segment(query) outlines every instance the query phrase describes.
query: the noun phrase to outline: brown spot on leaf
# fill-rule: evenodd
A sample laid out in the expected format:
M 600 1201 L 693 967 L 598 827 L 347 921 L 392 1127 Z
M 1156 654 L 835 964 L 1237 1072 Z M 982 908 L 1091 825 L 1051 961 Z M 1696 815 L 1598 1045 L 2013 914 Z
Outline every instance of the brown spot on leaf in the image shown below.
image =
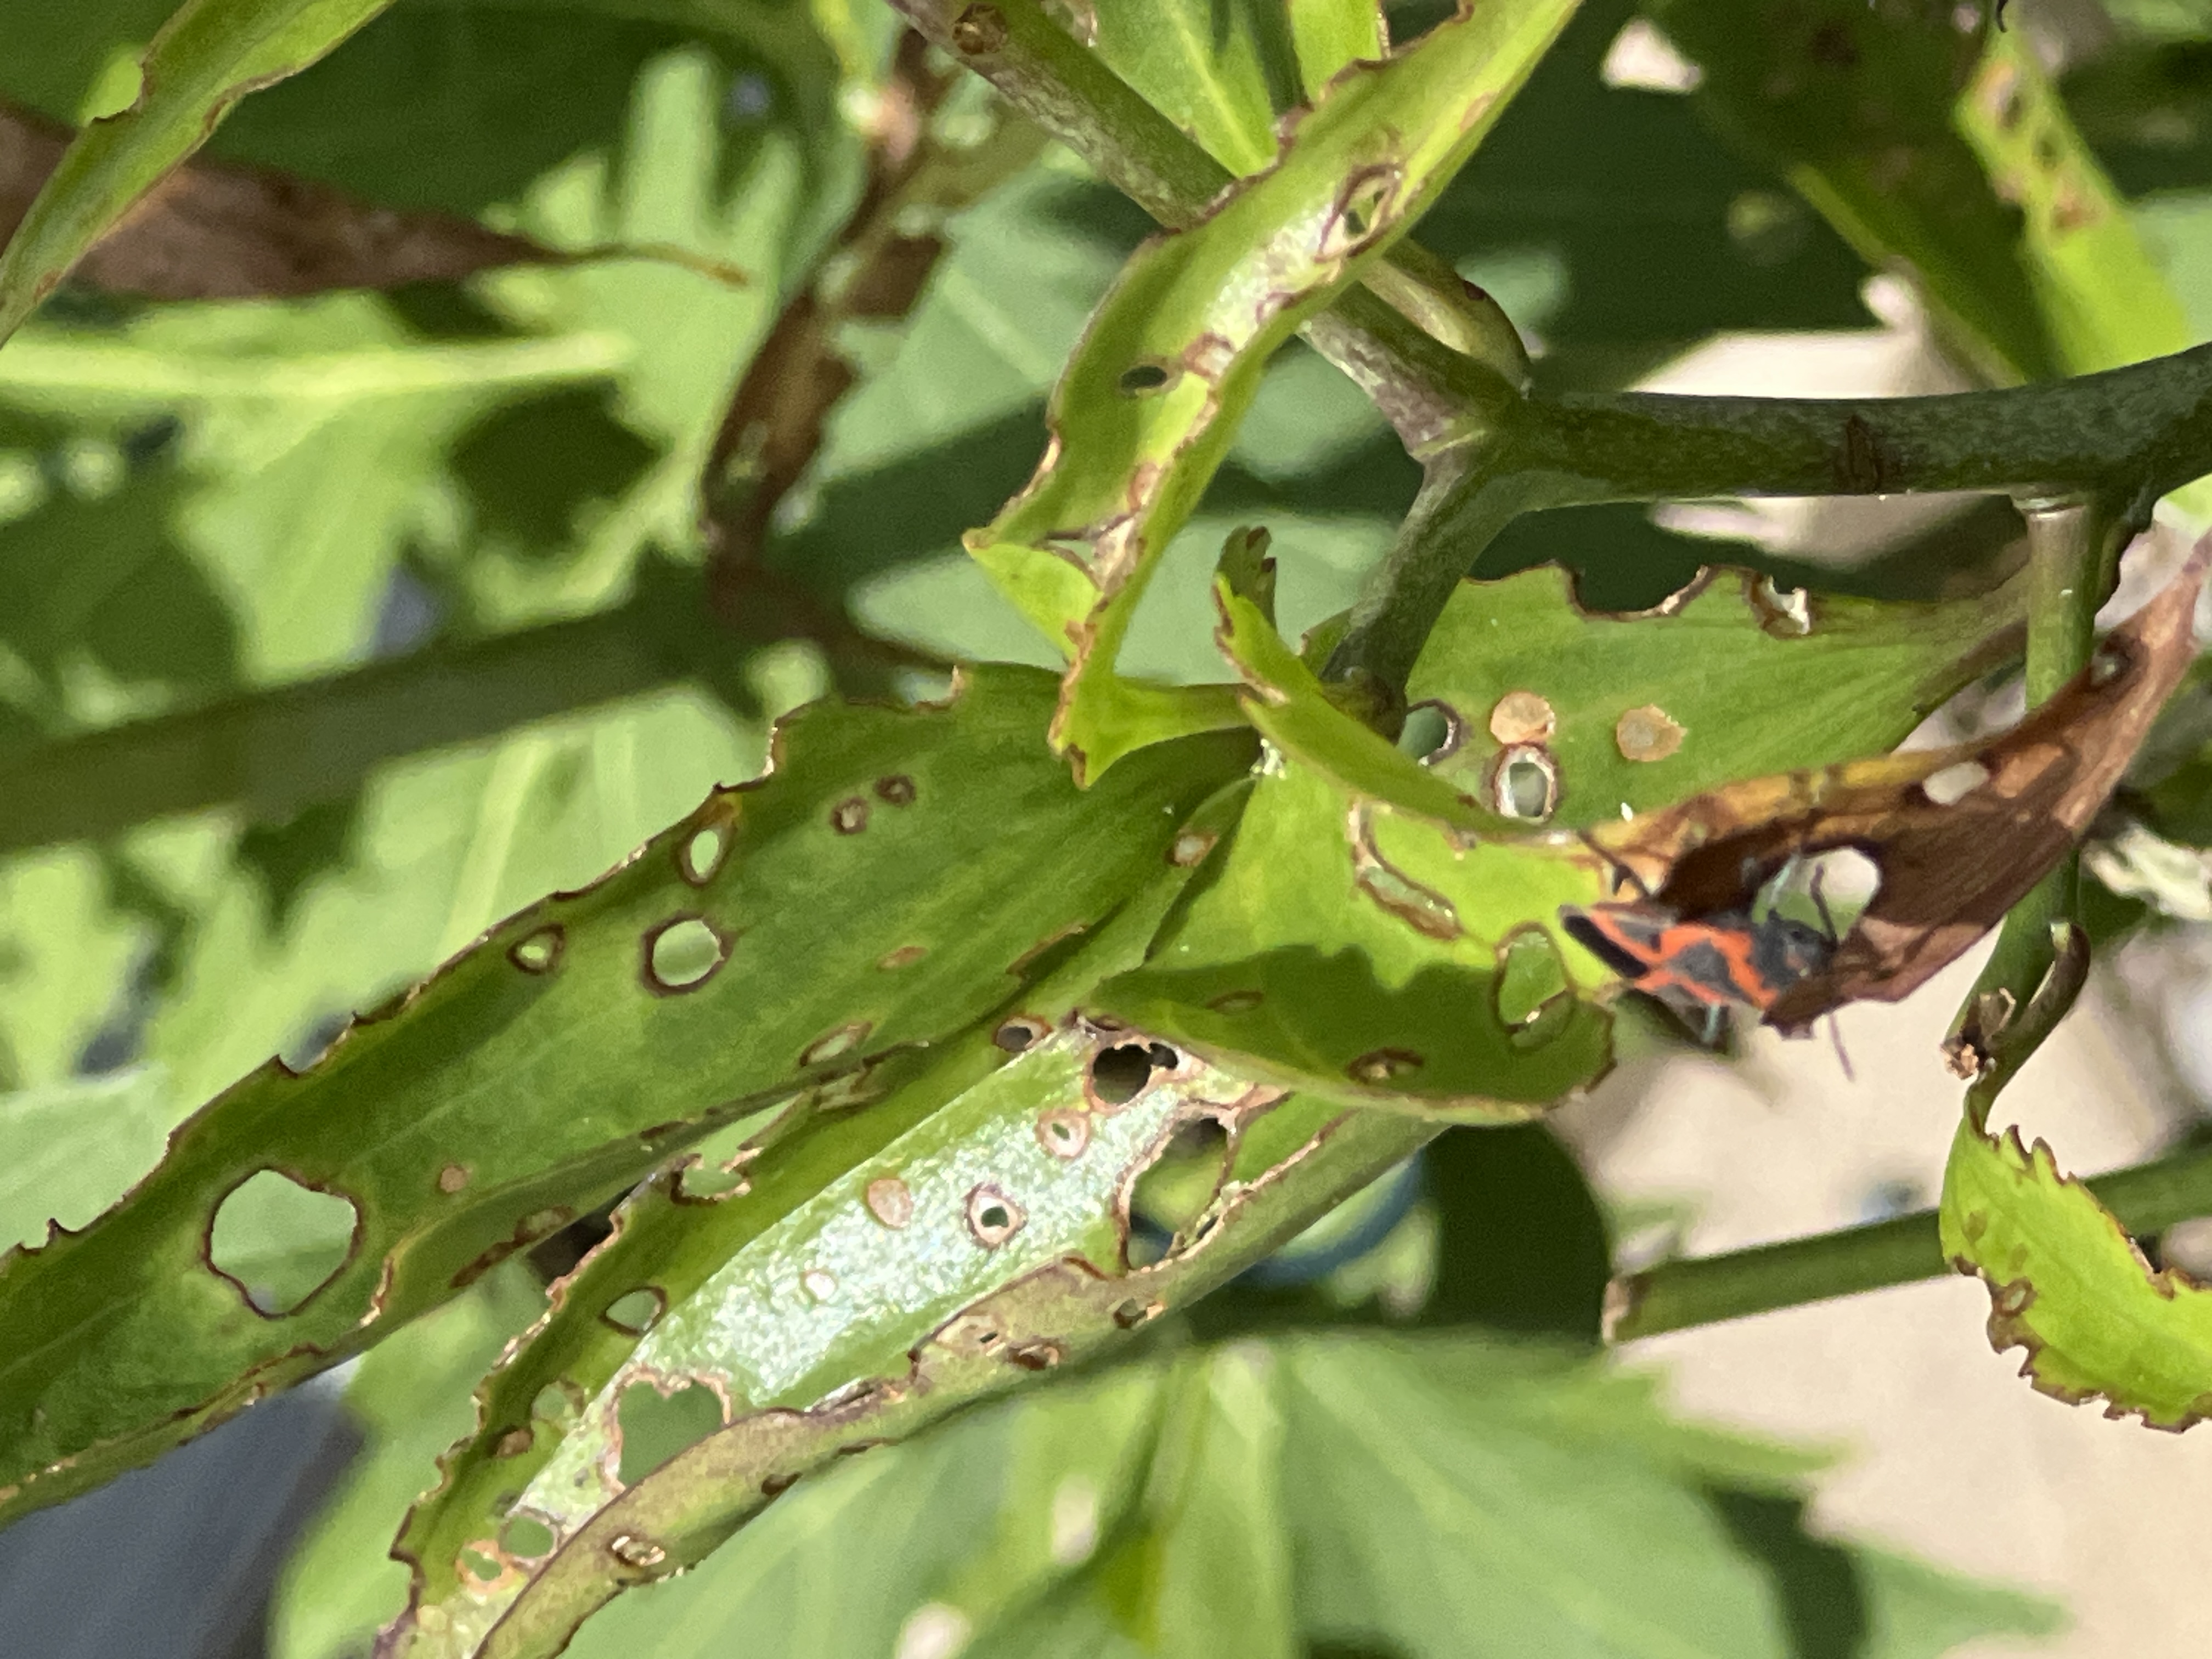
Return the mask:
M 1616 745 L 1623 757 L 1632 762 L 1655 763 L 1669 757 L 1680 750 L 1686 734 L 1685 728 L 1656 705 L 1646 705 L 1625 712 L 1615 724 Z
M 459 1193 L 469 1184 L 470 1172 L 466 1167 L 456 1163 L 448 1163 L 441 1169 L 436 1178 L 436 1187 L 441 1193 L 449 1195 Z
M 1165 1304 L 1156 1298 L 1137 1298 L 1132 1297 L 1119 1304 L 1112 1310 L 1110 1316 L 1116 1327 L 1124 1330 L 1132 1329 L 1148 1322 L 1165 1310 Z
M 865 1191 L 865 1205 L 876 1220 L 891 1230 L 904 1229 L 911 1221 L 915 1206 L 911 1191 L 902 1179 L 896 1176 L 884 1176 L 870 1182 Z
M 666 1551 L 663 1547 L 646 1538 L 629 1534 L 618 1534 L 608 1544 L 609 1553 L 625 1566 L 637 1571 L 648 1571 L 660 1565 L 666 1559 Z
M 1425 1063 L 1422 1056 L 1410 1050 L 1386 1047 L 1358 1057 L 1346 1066 L 1347 1074 L 1357 1081 L 1372 1085 L 1381 1085 L 1420 1068 Z
M 1902 488 L 1902 459 L 1881 433 L 1862 416 L 1854 411 L 1845 418 L 1838 443 L 1832 454 L 1832 466 L 1840 494 L 1882 494 Z
M 870 809 L 866 800 L 855 795 L 841 800 L 830 809 L 830 821 L 834 830 L 841 836 L 850 836 L 865 831 L 868 820 Z
M 1007 1362 L 1024 1370 L 1036 1372 L 1054 1369 L 1062 1363 L 1066 1352 L 1060 1344 L 1046 1338 L 1007 1346 L 1004 1356 Z
M 1532 691 L 1518 690 L 1505 693 L 1492 708 L 1487 724 L 1493 738 L 1505 745 L 1547 743 L 1556 729 L 1556 714 L 1552 705 L 1541 696 Z
M 531 1449 L 534 1440 L 532 1431 L 526 1427 L 513 1429 L 501 1435 L 494 1449 L 493 1456 L 502 1459 L 510 1458 L 524 1455 Z
M 1186 830 L 1176 836 L 1168 849 L 1168 861 L 1176 867 L 1190 867 L 1202 861 L 1218 842 L 1218 833 L 1209 830 Z
M 761 1480 L 760 1487 L 763 1497 L 770 1498 L 777 1497 L 797 1483 L 801 1477 L 799 1472 L 770 1474 Z
M 886 971 L 893 971 L 910 966 L 922 960 L 927 954 L 927 948 L 918 945 L 897 947 L 878 960 L 878 968 Z
M 902 807 L 913 804 L 917 797 L 917 788 L 912 778 L 904 775 L 890 775 L 876 780 L 873 786 L 874 793 L 886 804 L 896 807 Z

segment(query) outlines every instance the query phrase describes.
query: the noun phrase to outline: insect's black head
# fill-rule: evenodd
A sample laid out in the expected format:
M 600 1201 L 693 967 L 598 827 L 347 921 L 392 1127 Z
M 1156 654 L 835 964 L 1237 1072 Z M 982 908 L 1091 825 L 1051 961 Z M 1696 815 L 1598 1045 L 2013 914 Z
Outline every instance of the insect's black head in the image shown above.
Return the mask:
M 1778 994 L 1811 975 L 1826 970 L 1833 956 L 1838 942 L 1822 930 L 1790 918 L 1771 915 L 1753 931 L 1753 958 L 1754 968 L 1767 988 Z

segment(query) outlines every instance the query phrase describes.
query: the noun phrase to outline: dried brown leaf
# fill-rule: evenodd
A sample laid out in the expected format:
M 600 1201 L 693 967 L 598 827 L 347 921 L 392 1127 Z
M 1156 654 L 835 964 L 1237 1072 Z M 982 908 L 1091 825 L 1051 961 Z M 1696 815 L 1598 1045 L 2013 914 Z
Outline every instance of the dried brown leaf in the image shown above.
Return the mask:
M 75 268 L 72 279 L 102 290 L 160 300 L 294 297 L 343 289 L 386 289 L 426 280 L 452 280 L 498 266 L 559 262 L 568 257 L 520 236 L 498 233 L 459 216 L 375 207 L 334 188 L 272 169 L 197 159 L 179 167 L 155 187 Z M 12 105 L 0 102 L 0 243 L 12 234 L 71 141 L 70 129 Z
M 2087 671 L 2009 731 L 1979 742 L 1747 780 L 1596 832 L 1593 842 L 1637 873 L 1662 905 L 1687 916 L 1746 909 L 1759 886 L 1791 858 L 1850 847 L 1871 857 L 1880 872 L 1880 888 L 1824 971 L 1799 981 L 1775 1002 L 1769 1022 L 1795 1030 L 1848 1001 L 1900 1000 L 1960 955 L 2003 916 L 2083 835 L 2194 655 L 2193 617 L 2212 549 L 2209 537 L 2166 590 L 2104 641 Z

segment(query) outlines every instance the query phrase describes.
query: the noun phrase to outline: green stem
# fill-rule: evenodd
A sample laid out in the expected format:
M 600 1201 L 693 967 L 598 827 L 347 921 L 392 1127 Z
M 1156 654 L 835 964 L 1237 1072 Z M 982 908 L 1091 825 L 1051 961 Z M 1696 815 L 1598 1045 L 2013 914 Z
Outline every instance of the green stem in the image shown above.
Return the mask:
M 1939 1246 L 1937 1212 L 1931 1208 L 1892 1220 L 1713 1256 L 1666 1262 L 1615 1280 L 1609 1295 L 1608 1336 L 1617 1343 L 1946 1275 L 1952 1271 Z M 2212 1213 L 2212 1148 L 2193 1150 L 2091 1179 L 2085 1182 L 2133 1237 L 2152 1236 L 2183 1221 Z
M 1195 224 L 1236 176 L 1052 19 L 1035 0 L 891 0 L 918 31 L 976 72 L 1038 126 L 1058 138 L 1164 226 L 1173 229 Z M 1528 382 L 1528 362 L 1516 331 L 1491 296 L 1463 281 L 1439 258 L 1401 240 L 1368 284 L 1340 301 L 1334 316 L 1303 330 L 1310 343 L 1373 392 L 1377 378 L 1387 384 L 1376 402 L 1396 424 L 1401 412 L 1463 412 L 1471 402 L 1492 411 L 1508 405 Z M 1460 358 L 1462 371 L 1442 381 L 1416 338 L 1441 340 Z M 1431 424 L 1398 427 L 1412 449 L 1436 441 Z
M 1633 393 L 1529 398 L 1503 410 L 1486 406 L 1466 442 L 1473 452 L 1442 484 L 1370 579 L 1328 670 L 1335 678 L 1369 678 L 1401 691 L 1415 653 L 1455 583 L 1502 526 L 1500 492 L 1510 474 L 1514 513 L 1560 506 L 1726 495 L 1848 495 L 1972 489 L 2020 492 L 2045 520 L 2046 542 L 2069 520 L 2064 497 L 2095 501 L 2090 546 L 2057 584 L 2078 583 L 2081 611 L 2044 642 L 2053 663 L 2086 661 L 2085 634 L 2120 532 L 2144 523 L 2157 498 L 2212 470 L 2212 345 L 2101 374 L 2015 388 L 1892 399 L 1785 399 Z

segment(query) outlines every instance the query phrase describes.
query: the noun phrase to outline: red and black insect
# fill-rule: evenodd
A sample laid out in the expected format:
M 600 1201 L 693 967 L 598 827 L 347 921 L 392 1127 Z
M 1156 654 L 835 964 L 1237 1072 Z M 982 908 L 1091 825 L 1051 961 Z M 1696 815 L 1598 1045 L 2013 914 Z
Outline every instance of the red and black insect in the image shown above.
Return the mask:
M 1561 923 L 1570 936 L 1596 956 L 1634 990 L 1656 999 L 1677 1016 L 1709 1047 L 1718 1042 L 1727 1008 L 1742 1005 L 1763 1014 L 1791 986 L 1828 966 L 1838 940 L 1815 873 L 1810 895 L 1824 924 L 1820 928 L 1771 910 L 1761 919 L 1739 910 L 1688 919 L 1647 896 L 1634 902 L 1560 908 Z

